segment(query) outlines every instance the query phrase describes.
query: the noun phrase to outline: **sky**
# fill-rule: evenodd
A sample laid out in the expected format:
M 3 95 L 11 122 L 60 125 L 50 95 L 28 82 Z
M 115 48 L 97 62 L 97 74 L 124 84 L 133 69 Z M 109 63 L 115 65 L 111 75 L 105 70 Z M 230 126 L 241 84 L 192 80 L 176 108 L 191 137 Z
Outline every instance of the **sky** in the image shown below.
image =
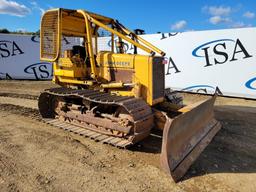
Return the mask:
M 143 29 L 148 34 L 160 32 L 175 32 L 194 31 L 209 30 L 233 28 L 256 27 L 256 0 L 207 0 L 196 0 L 192 1 L 186 0 L 159 0 L 155 1 L 151 0 L 126 0 L 128 1 L 116 0 L 0 0 L 0 28 L 6 28 L 12 31 L 25 31 L 34 32 L 38 30 L 40 25 L 40 19 L 42 15 L 46 10 L 54 8 L 84 9 L 93 12 L 113 18 L 117 19 L 129 29 Z

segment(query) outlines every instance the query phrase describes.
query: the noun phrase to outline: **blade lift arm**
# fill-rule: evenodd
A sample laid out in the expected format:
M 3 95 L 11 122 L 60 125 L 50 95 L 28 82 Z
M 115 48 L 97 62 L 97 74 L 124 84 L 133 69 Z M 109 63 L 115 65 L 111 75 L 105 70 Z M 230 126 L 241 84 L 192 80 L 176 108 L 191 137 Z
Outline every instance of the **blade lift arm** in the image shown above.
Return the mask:
M 116 20 L 115 23 L 125 34 L 138 40 L 142 43 L 149 47 L 151 49 L 155 52 L 156 52 L 162 56 L 165 56 L 166 54 L 166 53 L 156 47 L 141 37 L 136 34 L 132 31 L 131 31 L 124 26 L 120 23 L 118 22 L 120 21 Z
M 87 35 L 86 34 L 87 39 L 86 43 L 87 43 L 88 50 L 90 62 L 91 63 L 92 73 L 91 75 L 93 79 L 97 79 L 97 73 L 94 55 L 93 55 L 92 34 L 91 27 L 91 23 L 93 23 L 99 27 L 101 27 L 106 30 L 110 32 L 112 35 L 112 50 L 113 48 L 113 35 L 117 35 L 119 38 L 123 39 L 128 42 L 135 46 L 152 55 L 153 56 L 157 53 L 161 55 L 161 56 L 165 56 L 165 53 L 153 45 L 134 33 L 126 28 L 116 20 L 112 20 L 112 25 L 119 29 L 121 31 L 120 32 L 108 26 L 96 19 L 90 16 L 86 11 L 82 10 L 77 10 L 78 13 L 82 14 L 85 20 Z

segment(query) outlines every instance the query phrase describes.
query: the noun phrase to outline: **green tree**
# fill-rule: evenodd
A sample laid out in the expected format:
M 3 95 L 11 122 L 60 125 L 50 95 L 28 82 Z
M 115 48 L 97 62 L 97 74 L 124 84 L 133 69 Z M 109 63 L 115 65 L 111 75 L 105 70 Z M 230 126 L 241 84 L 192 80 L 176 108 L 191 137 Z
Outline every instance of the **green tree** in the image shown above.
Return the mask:
M 39 37 L 40 33 L 40 30 L 37 30 L 37 31 L 32 34 L 34 35 L 38 35 Z
M 0 29 L 0 33 L 10 33 L 10 31 L 8 29 L 4 28 L 2 29 Z

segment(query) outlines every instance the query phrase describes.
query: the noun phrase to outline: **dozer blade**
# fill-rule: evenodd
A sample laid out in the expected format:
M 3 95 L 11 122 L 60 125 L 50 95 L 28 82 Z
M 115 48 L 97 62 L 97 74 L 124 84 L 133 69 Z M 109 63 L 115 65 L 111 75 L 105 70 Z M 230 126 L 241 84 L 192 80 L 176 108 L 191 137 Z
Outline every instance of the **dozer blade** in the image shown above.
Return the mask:
M 173 180 L 176 182 L 180 180 L 189 168 L 220 129 L 221 125 L 214 117 L 213 108 L 216 97 L 216 95 L 210 99 L 193 104 L 180 109 L 180 111 L 183 113 L 172 119 L 167 117 L 166 122 L 164 127 L 161 156 L 160 158 L 161 162 L 161 165 L 165 172 L 172 176 Z

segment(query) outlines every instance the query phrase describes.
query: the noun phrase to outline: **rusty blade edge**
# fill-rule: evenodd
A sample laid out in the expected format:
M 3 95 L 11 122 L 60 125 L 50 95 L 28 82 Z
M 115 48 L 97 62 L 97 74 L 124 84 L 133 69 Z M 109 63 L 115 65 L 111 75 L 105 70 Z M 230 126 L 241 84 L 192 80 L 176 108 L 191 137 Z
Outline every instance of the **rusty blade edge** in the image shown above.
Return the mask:
M 185 174 L 189 168 L 203 151 L 211 141 L 221 128 L 221 126 L 220 122 L 216 121 L 217 122 L 209 131 L 197 144 L 181 162 L 171 171 L 172 168 L 171 167 L 168 160 L 169 158 L 167 153 L 163 149 L 160 157 L 160 163 L 162 170 L 171 176 L 175 182 L 178 182 Z

